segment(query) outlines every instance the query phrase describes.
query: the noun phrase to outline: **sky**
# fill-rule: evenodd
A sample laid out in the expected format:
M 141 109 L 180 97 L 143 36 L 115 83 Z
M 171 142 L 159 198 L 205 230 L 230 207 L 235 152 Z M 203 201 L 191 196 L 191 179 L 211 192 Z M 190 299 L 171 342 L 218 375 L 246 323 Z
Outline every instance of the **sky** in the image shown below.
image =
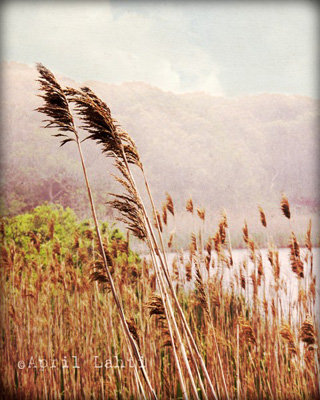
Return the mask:
M 217 96 L 239 96 L 263 93 L 279 93 L 303 95 L 318 98 L 318 13 L 316 2 L 306 1 L 219 1 L 215 0 L 199 1 L 123 1 L 18 1 L 12 0 L 1 3 L 1 61 L 14 61 L 33 65 L 37 62 L 41 62 L 56 74 L 60 74 L 81 82 L 92 80 L 113 83 L 132 81 L 142 81 L 167 91 L 179 93 L 201 91 Z

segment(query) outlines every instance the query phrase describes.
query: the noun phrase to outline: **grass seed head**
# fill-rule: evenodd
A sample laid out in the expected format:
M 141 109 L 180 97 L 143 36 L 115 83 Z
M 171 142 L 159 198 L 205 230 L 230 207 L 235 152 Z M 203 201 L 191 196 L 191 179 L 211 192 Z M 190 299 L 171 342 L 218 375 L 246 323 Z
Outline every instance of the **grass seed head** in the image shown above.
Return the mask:
M 289 203 L 287 198 L 285 194 L 282 194 L 281 203 L 281 209 L 283 214 L 286 218 L 290 219 L 291 216 Z
M 205 209 L 203 208 L 197 208 L 197 213 L 199 218 L 203 221 L 205 220 Z
M 266 218 L 264 211 L 261 206 L 258 207 L 259 211 L 261 224 L 265 227 L 267 227 L 267 223 Z
M 187 200 L 186 205 L 186 211 L 192 213 L 193 215 L 194 208 L 192 199 L 191 197 Z
M 308 314 L 306 318 L 301 326 L 299 333 L 299 339 L 305 343 L 309 345 L 310 345 L 314 344 L 316 340 L 316 336 L 314 327 L 313 322 L 310 316 Z
M 166 193 L 166 206 L 168 211 L 174 216 L 174 206 L 172 198 L 169 193 Z

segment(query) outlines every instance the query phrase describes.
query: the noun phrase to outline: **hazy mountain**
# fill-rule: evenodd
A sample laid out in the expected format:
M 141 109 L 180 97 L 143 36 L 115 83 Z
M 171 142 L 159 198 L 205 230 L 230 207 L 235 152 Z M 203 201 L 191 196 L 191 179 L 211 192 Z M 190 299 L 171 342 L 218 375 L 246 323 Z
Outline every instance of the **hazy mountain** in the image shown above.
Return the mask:
M 318 131 L 317 127 L 318 103 L 308 97 L 277 94 L 266 94 L 232 98 L 216 97 L 203 93 L 177 94 L 163 91 L 142 82 L 128 83 L 117 85 L 93 81 L 82 83 L 91 87 L 110 107 L 114 116 L 136 142 L 158 204 L 163 200 L 166 191 L 170 192 L 176 203 L 182 207 L 190 194 L 198 204 L 214 211 L 225 207 L 237 213 L 262 203 L 267 207 L 271 204 L 278 203 L 281 191 L 286 192 L 292 204 L 308 212 L 318 207 Z M 36 70 L 32 67 L 15 63 L 2 64 L 1 90 L 2 130 L 1 140 L 2 150 L 2 169 L 4 196 L 7 208 L 14 213 L 49 199 L 73 206 L 80 211 L 86 209 L 82 204 L 84 194 L 76 150 L 71 143 L 59 150 L 57 139 L 50 137 L 50 131 L 41 128 L 42 116 L 33 111 L 42 102 L 37 96 Z M 107 192 L 116 187 L 108 173 L 111 165 L 98 155 L 97 148 L 89 144 L 85 147 L 89 171 L 99 202 L 103 204 Z M 79 84 L 55 74 L 62 84 L 79 86 Z

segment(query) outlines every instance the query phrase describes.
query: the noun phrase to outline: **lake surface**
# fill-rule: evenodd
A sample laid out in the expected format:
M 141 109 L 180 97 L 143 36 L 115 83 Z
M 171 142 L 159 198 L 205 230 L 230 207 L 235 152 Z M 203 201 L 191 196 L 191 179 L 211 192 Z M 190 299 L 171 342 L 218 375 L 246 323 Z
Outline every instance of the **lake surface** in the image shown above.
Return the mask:
M 308 263 L 304 262 L 304 278 L 299 279 L 296 274 L 292 271 L 290 263 L 290 249 L 286 248 L 279 248 L 280 275 L 280 287 L 279 291 L 283 317 L 286 318 L 291 307 L 291 313 L 298 299 L 299 290 L 299 286 L 305 290 L 308 291 L 311 280 L 310 273 L 310 260 Z M 253 295 L 253 285 L 250 276 L 254 269 L 254 263 L 250 260 L 248 251 L 245 249 L 234 249 L 232 255 L 234 264 L 229 268 L 226 266 L 210 268 L 210 276 L 217 274 L 222 278 L 223 287 L 227 290 L 230 286 L 231 281 L 233 281 L 235 276 L 239 275 L 240 267 L 245 259 L 247 262 L 247 271 L 243 274 L 246 281 L 246 288 L 245 295 L 249 302 Z M 274 281 L 272 268 L 268 258 L 268 249 L 260 249 L 257 253 L 261 253 L 263 263 L 264 275 L 261 286 L 258 287 L 258 298 L 262 300 L 264 288 L 266 293 L 267 300 L 271 300 L 275 294 Z M 319 320 L 320 281 L 319 272 L 320 252 L 320 248 L 315 248 L 312 250 L 313 256 L 313 276 L 316 276 L 316 295 L 315 314 L 317 317 L 316 323 L 320 327 Z M 185 269 L 183 265 L 179 264 L 179 254 L 175 253 L 167 253 L 167 258 L 172 271 L 172 263 L 176 257 L 179 271 L 179 278 L 178 283 L 188 289 L 194 287 L 194 281 L 195 271 L 193 266 L 192 271 L 193 279 L 190 283 L 185 281 Z M 208 279 L 208 272 L 202 262 L 201 271 L 203 280 Z M 308 251 L 305 247 L 300 249 L 301 260 L 304 260 L 305 256 Z M 189 251 L 183 253 L 184 265 L 189 259 Z M 217 266 L 217 256 L 213 250 L 212 255 Z

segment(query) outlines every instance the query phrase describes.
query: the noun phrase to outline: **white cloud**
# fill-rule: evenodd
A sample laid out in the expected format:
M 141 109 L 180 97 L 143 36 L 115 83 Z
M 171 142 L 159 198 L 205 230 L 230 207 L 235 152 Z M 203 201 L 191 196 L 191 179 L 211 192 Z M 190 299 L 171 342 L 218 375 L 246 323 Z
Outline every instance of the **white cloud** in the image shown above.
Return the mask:
M 315 18 L 310 7 L 294 6 L 280 6 L 275 3 L 253 3 L 192 2 L 188 3 L 168 2 L 93 2 L 29 2 L 11 1 L 2 6 L 3 35 L 2 58 L 29 63 L 41 62 L 56 72 L 78 80 L 100 80 L 108 82 L 143 81 L 167 90 L 178 92 L 191 91 L 206 91 L 215 95 L 252 93 L 261 91 L 296 92 L 310 94 L 316 85 L 315 73 L 317 65 L 315 61 Z
M 140 14 L 134 11 L 128 11 L 116 16 L 109 5 L 105 3 L 54 3 L 46 2 L 40 3 L 16 2 L 6 5 L 4 11 L 4 58 L 31 63 L 40 61 L 59 72 L 81 80 L 93 79 L 119 83 L 125 81 L 144 81 L 167 90 L 179 92 L 186 90 L 206 90 L 214 92 L 218 89 L 221 93 L 221 86 L 213 72 L 216 68 L 212 59 L 186 39 L 186 27 L 183 20 L 176 27 L 176 20 L 164 15 L 160 18 Z M 202 74 L 207 72 L 211 82 L 202 87 Z M 184 75 L 188 83 L 184 83 Z

